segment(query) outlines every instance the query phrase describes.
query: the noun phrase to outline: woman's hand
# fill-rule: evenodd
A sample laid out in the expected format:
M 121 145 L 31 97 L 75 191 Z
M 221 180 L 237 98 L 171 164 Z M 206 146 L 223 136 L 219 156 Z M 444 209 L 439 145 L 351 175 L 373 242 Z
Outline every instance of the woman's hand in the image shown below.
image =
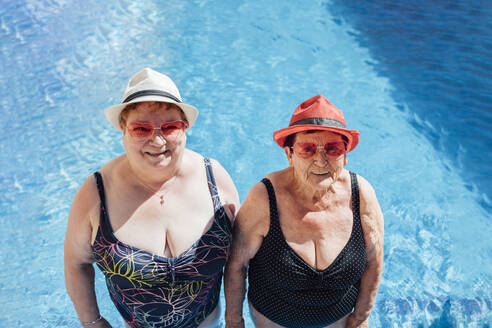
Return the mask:
M 84 325 L 82 323 L 82 327 L 93 328 L 112 328 L 112 327 L 108 321 L 103 317 L 102 318 L 102 319 L 93 324 L 87 325 L 88 324 Z
M 346 326 L 346 328 L 369 328 L 368 321 L 367 319 L 363 320 L 357 319 L 357 318 L 354 313 L 351 313 L 348 318 Z

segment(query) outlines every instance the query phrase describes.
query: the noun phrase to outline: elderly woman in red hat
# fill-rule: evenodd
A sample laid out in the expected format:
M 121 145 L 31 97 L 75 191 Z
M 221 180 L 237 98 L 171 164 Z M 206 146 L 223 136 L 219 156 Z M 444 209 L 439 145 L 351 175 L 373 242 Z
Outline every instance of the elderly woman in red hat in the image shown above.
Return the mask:
M 104 275 L 111 299 L 129 327 L 137 328 L 152 327 L 215 327 L 220 317 L 218 306 L 223 269 L 229 254 L 232 235 L 232 221 L 239 202 L 236 189 L 228 174 L 218 162 L 206 158 L 186 148 L 186 132 L 195 122 L 198 112 L 193 106 L 182 103 L 178 89 L 168 76 L 147 68 L 130 78 L 121 103 L 106 109 L 105 114 L 110 123 L 123 133 L 124 154 L 105 164 L 98 172 L 87 178 L 75 196 L 69 216 L 65 245 L 65 270 L 66 286 L 83 327 L 111 327 L 99 312 L 94 289 L 94 262 Z
M 365 179 L 345 169 L 347 153 L 355 148 L 359 139 L 359 131 L 347 129 L 342 112 L 321 95 L 305 100 L 295 111 L 288 127 L 275 132 L 274 139 L 284 150 L 289 163 L 289 168 L 269 174 L 249 192 L 236 218 L 234 240 L 231 256 L 226 267 L 225 284 L 226 306 L 226 327 L 243 327 L 242 306 L 246 285 L 245 278 L 248 271 L 248 300 L 253 321 L 257 327 L 368 327 L 367 321 L 376 296 L 382 272 L 383 252 L 383 216 L 373 188 Z

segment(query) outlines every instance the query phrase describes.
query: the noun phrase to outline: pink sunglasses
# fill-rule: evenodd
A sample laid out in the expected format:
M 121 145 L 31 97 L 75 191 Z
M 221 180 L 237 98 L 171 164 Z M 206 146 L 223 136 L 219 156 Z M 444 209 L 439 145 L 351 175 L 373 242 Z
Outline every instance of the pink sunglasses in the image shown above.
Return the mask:
M 174 136 L 178 136 L 182 134 L 182 132 L 188 128 L 188 123 L 184 121 L 174 121 L 172 122 L 167 122 L 157 127 L 150 123 L 136 123 L 138 122 L 129 123 L 127 126 L 128 131 L 133 138 L 140 139 L 144 139 L 149 138 L 153 136 L 155 130 L 160 130 L 161 134 L 165 137 Z
M 338 157 L 346 152 L 346 142 L 329 142 L 324 145 L 319 145 L 315 143 L 307 142 L 299 142 L 295 143 L 293 147 L 291 147 L 295 154 L 300 157 L 305 159 L 311 157 L 316 154 L 318 147 L 322 147 L 323 150 L 326 155 L 334 157 Z

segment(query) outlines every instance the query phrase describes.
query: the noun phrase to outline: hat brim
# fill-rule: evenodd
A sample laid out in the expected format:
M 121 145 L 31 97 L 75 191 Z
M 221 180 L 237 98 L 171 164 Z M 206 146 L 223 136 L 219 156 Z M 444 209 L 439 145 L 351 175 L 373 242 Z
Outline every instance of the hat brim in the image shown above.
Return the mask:
M 348 141 L 347 148 L 347 152 L 352 151 L 357 145 L 359 141 L 360 134 L 358 130 L 346 129 L 334 127 L 319 125 L 315 125 L 307 124 L 305 125 L 299 125 L 291 126 L 278 130 L 274 132 L 273 137 L 275 141 L 279 146 L 283 148 L 286 137 L 293 134 L 300 132 L 311 130 L 330 131 L 347 137 Z
M 139 97 L 134 99 L 128 102 L 112 106 L 107 108 L 104 112 L 107 119 L 115 128 L 121 131 L 119 116 L 122 110 L 128 105 L 133 103 L 137 103 L 150 101 L 170 103 L 175 104 L 183 110 L 190 128 L 194 124 L 198 115 L 198 110 L 193 106 L 186 104 L 177 102 L 169 98 L 158 96 L 153 95 L 149 96 Z

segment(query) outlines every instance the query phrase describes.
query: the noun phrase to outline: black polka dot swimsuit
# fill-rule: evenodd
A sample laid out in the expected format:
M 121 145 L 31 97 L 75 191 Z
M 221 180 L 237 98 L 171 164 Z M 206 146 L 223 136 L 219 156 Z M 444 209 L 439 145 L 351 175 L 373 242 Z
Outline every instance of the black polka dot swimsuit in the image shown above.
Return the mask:
M 270 226 L 269 231 L 256 255 L 250 262 L 248 272 L 248 281 L 249 285 L 248 298 L 255 309 L 277 324 L 287 327 L 324 327 L 337 321 L 353 310 L 359 293 L 360 281 L 366 265 L 366 255 L 363 234 L 360 220 L 359 197 L 359 192 L 356 174 L 351 173 L 353 224 L 351 236 L 345 246 L 330 266 L 323 270 L 317 270 L 308 265 L 287 243 L 280 228 L 274 187 L 266 177 L 262 181 L 266 187 L 268 192 L 270 207 Z

